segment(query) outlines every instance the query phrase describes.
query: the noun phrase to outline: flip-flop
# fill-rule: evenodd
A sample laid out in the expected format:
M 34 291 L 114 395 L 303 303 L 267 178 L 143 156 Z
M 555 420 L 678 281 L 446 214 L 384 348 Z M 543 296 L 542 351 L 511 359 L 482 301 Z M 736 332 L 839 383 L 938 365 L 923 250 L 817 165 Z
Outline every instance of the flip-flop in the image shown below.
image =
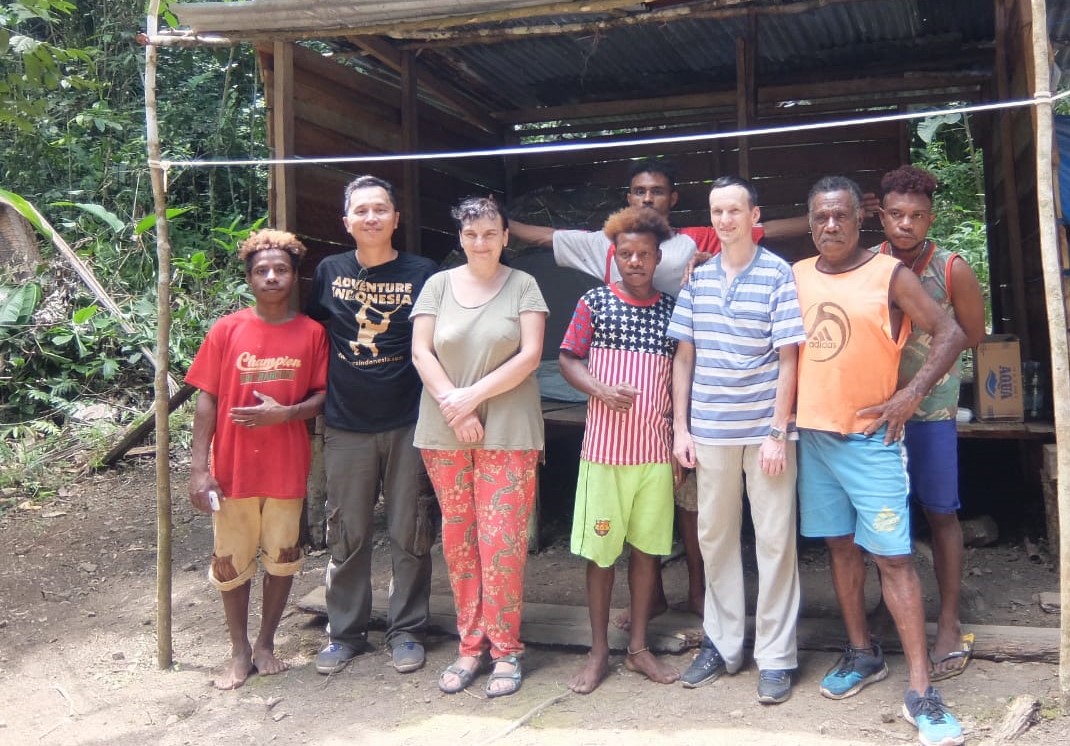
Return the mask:
M 485 693 L 488 698 L 495 698 L 515 694 L 522 686 L 522 672 L 520 660 L 514 655 L 507 655 L 495 660 L 493 664 L 502 663 L 511 663 L 514 667 L 512 671 L 500 673 L 495 671 L 490 674 L 485 689 Z M 507 681 L 512 682 L 512 686 L 501 689 L 493 689 L 492 684 L 497 681 Z
M 972 655 L 975 637 L 973 633 L 962 634 L 962 649 L 950 652 L 938 660 L 934 660 L 930 652 L 930 661 L 934 667 L 930 677 L 931 682 L 937 682 L 949 679 L 959 675 L 966 669 L 972 659 Z M 955 665 L 942 671 L 936 671 L 936 667 L 948 662 L 954 662 Z

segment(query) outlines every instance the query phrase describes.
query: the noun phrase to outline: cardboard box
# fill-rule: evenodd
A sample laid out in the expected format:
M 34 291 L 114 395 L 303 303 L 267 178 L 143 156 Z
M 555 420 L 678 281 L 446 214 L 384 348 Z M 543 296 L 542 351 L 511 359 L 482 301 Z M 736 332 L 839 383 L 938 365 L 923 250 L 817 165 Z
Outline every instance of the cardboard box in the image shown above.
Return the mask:
M 975 417 L 981 421 L 1020 422 L 1024 420 L 1020 344 L 1014 335 L 987 335 L 976 349 L 974 364 L 975 386 Z

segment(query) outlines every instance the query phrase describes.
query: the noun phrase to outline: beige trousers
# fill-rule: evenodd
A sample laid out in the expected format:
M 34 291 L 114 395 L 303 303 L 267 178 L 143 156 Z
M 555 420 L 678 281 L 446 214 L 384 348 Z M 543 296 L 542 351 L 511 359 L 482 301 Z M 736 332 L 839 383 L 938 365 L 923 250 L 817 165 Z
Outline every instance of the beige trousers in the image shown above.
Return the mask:
M 696 445 L 698 500 L 698 535 L 707 580 L 703 629 L 723 657 L 730 674 L 742 668 L 746 615 L 741 542 L 742 504 L 745 477 L 755 534 L 758 575 L 758 596 L 756 604 L 754 658 L 759 669 L 794 669 L 797 665 L 796 631 L 800 597 L 797 557 L 796 442 L 788 442 L 786 471 L 778 476 L 765 475 L 759 465 L 759 445 L 731 446 Z

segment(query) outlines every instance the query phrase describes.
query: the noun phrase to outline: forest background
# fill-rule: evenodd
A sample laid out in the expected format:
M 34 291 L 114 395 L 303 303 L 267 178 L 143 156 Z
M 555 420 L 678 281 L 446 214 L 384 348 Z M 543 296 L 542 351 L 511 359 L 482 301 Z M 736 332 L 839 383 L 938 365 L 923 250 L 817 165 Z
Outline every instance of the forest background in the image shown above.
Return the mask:
M 99 458 L 119 430 L 144 412 L 152 400 L 152 366 L 140 348 L 154 346 L 156 319 L 156 263 L 153 204 L 146 158 L 143 48 L 134 40 L 146 21 L 138 3 L 98 0 L 0 0 L 0 190 L 37 208 L 90 267 L 136 332 L 132 336 L 82 285 L 64 258 L 42 239 L 42 260 L 28 281 L 0 266 L 0 515 L 19 500 L 47 498 L 60 488 L 68 468 L 83 468 Z M 171 360 L 180 378 L 213 320 L 251 300 L 241 274 L 235 270 L 234 249 L 247 234 L 266 221 L 267 172 L 263 167 L 185 169 L 171 174 L 168 196 L 173 251 Z M 159 120 L 164 156 L 171 159 L 266 157 L 264 93 L 251 46 L 223 49 L 166 48 L 158 57 Z M 981 152 L 975 147 L 968 118 L 950 114 L 917 121 L 912 161 L 934 171 L 940 180 L 933 237 L 966 257 L 988 289 Z M 190 414 L 179 409 L 171 425 L 177 447 L 188 443 Z M 162 22 L 175 24 L 164 3 Z

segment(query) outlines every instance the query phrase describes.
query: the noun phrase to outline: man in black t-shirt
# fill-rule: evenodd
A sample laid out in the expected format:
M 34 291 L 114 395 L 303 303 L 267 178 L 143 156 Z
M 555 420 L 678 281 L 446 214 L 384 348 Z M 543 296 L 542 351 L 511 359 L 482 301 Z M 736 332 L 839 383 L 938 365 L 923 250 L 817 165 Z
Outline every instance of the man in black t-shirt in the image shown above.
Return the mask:
M 413 438 L 422 384 L 411 362 L 411 324 L 408 314 L 426 279 L 438 269 L 431 260 L 394 250 L 391 238 L 400 221 L 392 185 L 373 176 L 361 176 L 346 186 L 344 225 L 356 243 L 356 251 L 326 257 L 316 269 L 307 314 L 325 324 L 331 344 L 326 405 L 325 462 L 327 482 L 327 541 L 330 557 L 326 575 L 329 644 L 316 656 L 316 670 L 325 675 L 339 671 L 365 647 L 371 607 L 371 555 L 373 540 L 373 508 L 382 492 L 388 526 L 394 585 L 390 598 L 386 639 L 392 650 L 393 666 L 400 672 L 416 671 L 426 660 L 420 638 L 427 621 L 431 578 L 430 543 L 432 532 L 425 506 L 433 494 Z

